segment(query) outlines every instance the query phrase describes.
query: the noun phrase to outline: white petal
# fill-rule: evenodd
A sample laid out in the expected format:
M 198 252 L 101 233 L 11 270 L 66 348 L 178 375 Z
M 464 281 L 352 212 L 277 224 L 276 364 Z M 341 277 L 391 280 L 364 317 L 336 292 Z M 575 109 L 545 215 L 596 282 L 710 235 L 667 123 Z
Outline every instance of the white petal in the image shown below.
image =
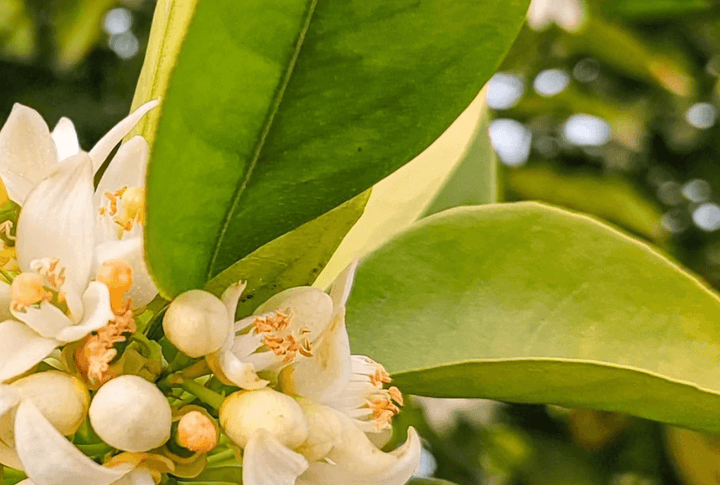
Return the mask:
M 80 147 L 76 131 L 74 125 L 71 120 L 63 116 L 56 125 L 51 134 L 53 140 L 57 148 L 58 160 L 63 160 L 71 156 L 76 154 L 80 151 Z
M 135 136 L 125 143 L 121 145 L 117 153 L 112 160 L 99 183 L 95 193 L 95 206 L 99 207 L 106 192 L 114 193 L 125 186 L 130 187 L 145 187 L 145 177 L 149 153 L 149 148 L 148 144 L 142 136 Z
M 15 104 L 9 117 L 0 132 L 0 173 L 6 185 L 10 198 L 16 202 L 22 204 L 29 189 L 36 185 L 52 171 L 57 161 L 57 153 L 47 125 L 40 115 L 34 110 L 19 104 Z
M 579 0 L 564 0 L 564 1 L 556 3 L 554 7 L 554 18 L 557 24 L 561 26 L 564 29 L 571 32 L 577 31 L 582 25 L 584 18 L 583 6 Z
M 110 485 L 155 485 L 155 483 L 150 472 L 145 469 L 136 469 L 126 475 L 119 480 Z
M 12 315 L 10 311 L 10 303 L 12 299 L 12 295 L 11 286 L 7 283 L 0 280 L 0 322 L 12 318 Z
M 96 247 L 96 263 L 92 273 L 95 273 L 101 264 L 108 261 L 119 260 L 123 261 L 130 265 L 132 269 L 132 285 L 130 290 L 125 296 L 132 299 L 133 309 L 147 305 L 157 295 L 158 291 L 151 277 L 146 263 L 144 258 L 143 243 L 142 237 L 131 237 L 120 240 L 108 241 Z
M 528 23 L 533 30 L 544 30 L 548 25 L 551 19 L 553 12 L 552 2 L 558 0 L 532 0 L 531 4 L 527 13 L 527 19 Z
M 20 400 L 20 396 L 17 391 L 10 386 L 0 384 L 0 419 L 4 416 L 14 408 L 18 404 Z
M 316 346 L 312 348 L 313 357 L 305 358 L 300 358 L 291 366 L 283 371 L 281 381 L 285 392 L 304 397 L 314 402 L 329 404 L 338 398 L 345 388 L 352 374 L 352 369 L 349 339 L 345 325 L 345 314 L 343 305 L 340 313 L 335 316 L 332 323 Z
M 0 465 L 6 466 L 20 470 L 23 470 L 23 466 L 15 450 L 7 446 L 0 442 Z M 17 485 L 26 484 L 27 480 L 21 482 Z
M 56 340 L 43 338 L 36 333 L 23 323 L 12 320 L 8 320 L 0 323 L 0 384 L 27 371 L 37 364 L 50 354 L 60 344 Z
M 109 321 L 114 317 L 110 305 L 110 301 L 109 290 L 104 284 L 94 281 L 88 285 L 88 288 L 83 295 L 84 316 L 82 321 L 76 325 L 69 326 L 65 328 L 57 334 L 56 339 L 65 343 L 79 340 L 91 332 L 107 325 Z
M 350 419 L 340 413 L 337 413 L 343 428 L 340 445 L 333 449 L 328 456 L 334 464 L 314 461 L 296 484 L 329 485 L 339 484 L 348 485 L 404 485 L 414 473 L 419 463 L 421 450 L 421 443 L 416 431 L 411 426 L 408 430 L 408 439 L 404 445 L 390 453 L 384 453 L 372 444 L 364 433 L 356 427 Z
M 223 373 L 227 379 L 243 389 L 259 389 L 265 387 L 269 382 L 261 379 L 256 375 L 255 366 L 251 363 L 243 362 L 240 358 L 236 357 L 232 352 L 220 350 L 217 355 L 218 361 Z
M 331 288 L 330 295 L 333 301 L 333 305 L 335 313 L 339 312 L 342 309 L 344 309 L 350 294 L 355 274 L 358 264 L 358 260 L 356 259 L 344 270 L 338 276 L 333 283 Z
M 14 317 L 23 322 L 42 337 L 49 338 L 55 338 L 57 334 L 65 328 L 73 324 L 73 323 L 60 309 L 48 302 L 43 302 L 39 308 L 29 307 L 23 311 L 11 310 Z
M 94 173 L 100 167 L 117 144 L 126 136 L 145 114 L 159 104 L 160 100 L 153 100 L 141 106 L 135 111 L 121 121 L 116 125 L 93 147 L 89 153 L 90 157 L 93 161 Z
M 246 282 L 239 282 L 228 286 L 221 296 L 221 300 L 226 307 L 227 313 L 233 323 L 235 320 L 235 315 L 239 299 L 243 292 L 246 286 Z
M 265 429 L 260 429 L 251 436 L 245 448 L 243 456 L 243 485 L 294 485 L 296 478 L 308 468 L 307 460 L 301 455 L 292 451 L 281 444 L 269 433 Z
M 63 437 L 37 409 L 28 401 L 23 401 L 18 408 L 15 420 L 15 435 L 16 449 L 28 476 L 37 485 L 108 485 L 118 480 L 130 471 L 129 467 L 108 468 L 99 465 L 79 451 L 73 444 Z
M 57 258 L 65 269 L 67 290 L 80 294 L 86 288 L 93 262 L 94 232 L 95 219 L 92 206 L 93 186 L 91 162 L 86 154 L 79 153 L 58 166 L 51 176 L 42 182 L 30 193 L 23 207 L 18 221 L 16 246 L 19 266 L 24 271 L 30 270 L 30 264 L 34 259 Z

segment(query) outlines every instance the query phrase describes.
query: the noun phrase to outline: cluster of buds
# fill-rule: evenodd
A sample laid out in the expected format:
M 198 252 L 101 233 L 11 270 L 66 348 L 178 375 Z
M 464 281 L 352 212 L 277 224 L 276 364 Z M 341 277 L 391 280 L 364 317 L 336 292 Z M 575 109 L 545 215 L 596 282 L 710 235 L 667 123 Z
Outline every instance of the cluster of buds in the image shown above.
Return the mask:
M 220 297 L 198 289 L 179 295 L 162 310 L 148 303 L 158 294 L 143 261 L 144 175 L 148 145 L 140 136 L 123 143 L 95 190 L 93 174 L 136 122 L 157 103 L 146 104 L 121 123 L 87 153 L 79 149 L 72 124 L 64 118 L 52 133 L 37 112 L 18 105 L 0 133 L 0 176 L 19 217 L 0 222 L 3 250 L 10 249 L 10 261 L 0 261 L 0 415 L 0 475 L 28 479 L 22 485 L 145 485 L 186 478 L 213 482 L 213 467 L 235 465 L 244 485 L 319 485 L 363 483 L 401 485 L 410 478 L 420 460 L 420 440 L 412 428 L 406 444 L 388 454 L 377 447 L 387 440 L 394 416 L 401 410 L 402 396 L 383 367 L 367 357 L 351 355 L 345 323 L 345 309 L 356 265 L 339 275 L 329 294 L 314 287 L 297 287 L 280 292 L 258 307 L 252 316 L 236 319 L 237 304 L 246 286 L 241 282 L 231 285 Z

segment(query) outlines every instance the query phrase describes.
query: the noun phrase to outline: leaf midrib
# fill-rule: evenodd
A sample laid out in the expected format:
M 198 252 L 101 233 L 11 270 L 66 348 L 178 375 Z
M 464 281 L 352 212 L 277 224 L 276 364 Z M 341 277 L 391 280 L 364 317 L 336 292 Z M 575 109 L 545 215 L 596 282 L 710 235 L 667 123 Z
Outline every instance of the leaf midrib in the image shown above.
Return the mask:
M 312 20 L 315 9 L 319 0 L 311 0 L 303 27 L 300 31 L 294 51 L 286 70 L 285 74 L 276 95 L 272 108 L 269 113 L 264 124 L 253 155 L 241 184 L 237 188 L 233 196 L 232 202 L 221 225 L 213 252 L 207 268 L 206 280 L 212 278 L 215 264 L 219 255 L 221 246 L 234 214 L 245 191 L 261 154 L 279 108 L 290 80 L 299 56 Z

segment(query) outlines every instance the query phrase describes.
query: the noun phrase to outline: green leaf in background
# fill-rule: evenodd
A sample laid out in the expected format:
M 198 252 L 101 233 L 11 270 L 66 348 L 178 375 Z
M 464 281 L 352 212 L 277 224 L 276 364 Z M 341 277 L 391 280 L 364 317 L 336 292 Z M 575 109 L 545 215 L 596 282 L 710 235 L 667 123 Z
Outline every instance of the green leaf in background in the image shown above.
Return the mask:
M 508 200 L 524 199 L 541 201 L 590 214 L 619 225 L 636 234 L 659 243 L 667 237 L 667 233 L 662 229 L 659 223 L 662 213 L 661 207 L 651 199 L 645 196 L 630 182 L 625 178 L 596 175 L 581 171 L 569 172 L 556 170 L 546 164 L 535 164 L 519 169 L 506 168 L 502 171 L 504 186 Z
M 24 0 L 2 0 L 0 3 L 0 55 L 4 58 L 28 60 L 36 54 L 36 41 L 35 43 L 36 30 L 35 25 L 26 5 Z
M 349 232 L 316 281 L 315 286 L 324 289 L 330 285 L 337 275 L 356 259 L 362 258 L 407 228 L 424 214 L 436 198 L 443 192 L 453 174 L 460 170 L 460 164 L 488 163 L 494 165 L 494 159 L 483 159 L 482 143 L 473 143 L 474 139 L 484 132 L 486 139 L 488 117 L 484 101 L 485 95 L 484 89 L 470 105 L 432 145 L 417 157 L 375 185 L 362 216 Z M 495 178 L 485 180 L 481 177 L 475 181 L 480 185 L 495 184 Z M 489 193 L 491 189 L 487 188 L 479 191 Z M 485 170 L 490 172 L 492 167 L 486 166 Z M 473 157 L 476 152 L 479 158 Z
M 610 15 L 614 15 L 631 19 L 642 19 L 666 17 L 687 14 L 707 13 L 718 6 L 714 0 L 608 0 L 601 3 L 600 7 L 603 12 Z
M 479 397 L 517 402 L 545 403 L 621 412 L 696 429 L 719 432 L 720 380 L 716 365 L 720 356 L 720 299 L 700 282 L 644 244 L 590 218 L 533 202 L 456 209 L 428 218 L 375 253 L 362 264 L 348 306 L 347 318 L 353 351 L 370 356 L 385 365 L 405 393 L 442 397 Z
M 198 3 L 168 85 L 148 175 L 146 249 L 150 268 L 163 295 L 170 296 L 202 284 L 262 245 L 343 203 L 403 165 L 432 143 L 465 108 L 496 69 L 523 22 L 528 0 L 384 1 L 251 0 L 247 1 L 224 0 Z M 165 75 L 160 68 L 153 77 L 144 76 L 143 84 Z
M 567 49 L 574 55 L 583 54 L 592 56 L 606 63 L 621 72 L 640 80 L 656 83 L 671 93 L 681 96 L 691 96 L 695 94 L 697 87 L 691 73 L 691 68 L 683 53 L 669 45 L 658 45 L 657 41 L 652 43 L 640 37 L 638 33 L 621 24 L 611 23 L 596 16 L 591 16 L 579 34 L 566 37 Z
M 53 16 L 54 38 L 57 48 L 55 63 L 60 70 L 66 71 L 70 69 L 83 59 L 95 44 L 102 33 L 103 18 L 107 11 L 119 1 L 117 0 L 62 0 L 53 2 Z
M 240 280 L 247 280 L 247 288 L 238 304 L 237 316 L 245 316 L 251 314 L 254 309 L 273 295 L 287 288 L 312 284 L 318 275 L 335 251 L 345 235 L 361 215 L 370 195 L 369 191 L 350 200 L 339 207 L 259 248 L 212 279 L 205 285 L 205 289 L 219 296 L 229 286 Z

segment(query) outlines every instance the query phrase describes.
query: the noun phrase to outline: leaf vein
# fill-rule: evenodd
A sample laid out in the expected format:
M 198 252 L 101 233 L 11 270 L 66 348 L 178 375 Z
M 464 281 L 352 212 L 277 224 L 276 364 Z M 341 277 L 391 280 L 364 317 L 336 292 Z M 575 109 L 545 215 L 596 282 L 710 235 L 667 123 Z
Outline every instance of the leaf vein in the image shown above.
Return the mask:
M 311 0 L 305 22 L 299 34 L 294 51 L 289 63 L 284 77 L 277 92 L 274 103 L 267 117 L 257 144 L 254 153 L 242 182 L 238 187 L 234 195 L 230 206 L 222 223 L 212 255 L 208 265 L 206 279 L 210 279 L 213 275 L 213 271 L 224 239 L 240 200 L 245 192 L 261 154 L 286 90 L 291 78 L 312 19 L 318 0 Z

